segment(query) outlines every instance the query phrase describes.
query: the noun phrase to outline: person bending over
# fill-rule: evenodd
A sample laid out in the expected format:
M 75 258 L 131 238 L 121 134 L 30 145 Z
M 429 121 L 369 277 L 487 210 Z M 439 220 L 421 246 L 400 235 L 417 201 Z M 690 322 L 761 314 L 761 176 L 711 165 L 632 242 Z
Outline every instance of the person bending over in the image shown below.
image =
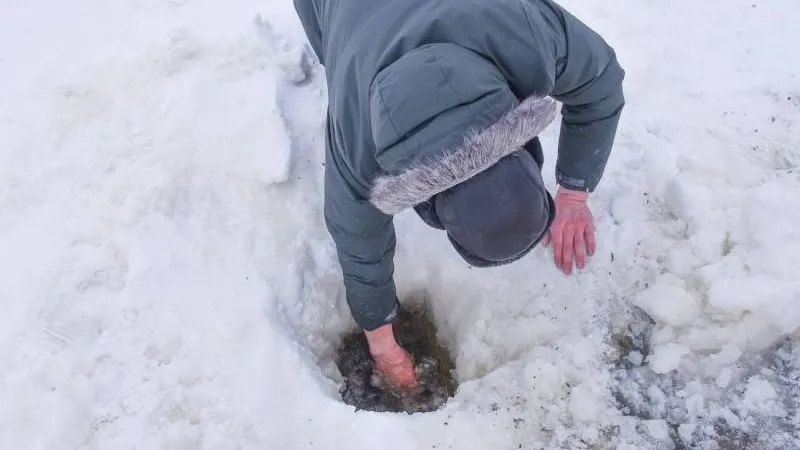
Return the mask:
M 399 304 L 393 277 L 396 239 L 392 216 L 412 207 L 426 224 L 442 231 L 455 251 L 473 267 L 490 267 L 516 262 L 540 243 L 552 246 L 555 264 L 569 275 L 574 265 L 581 269 L 595 250 L 594 221 L 586 200 L 602 178 L 624 104 L 622 85 L 624 74 L 613 49 L 600 35 L 552 0 L 294 0 L 294 6 L 314 53 L 325 70 L 328 92 L 325 151 L 324 216 L 343 272 L 347 302 L 354 320 L 366 335 L 376 369 L 393 388 L 413 388 L 417 383 L 411 356 L 395 342 L 392 326 Z M 558 102 L 562 103 L 556 172 L 558 188 L 553 198 L 542 180 L 543 153 L 538 136 L 555 117 Z

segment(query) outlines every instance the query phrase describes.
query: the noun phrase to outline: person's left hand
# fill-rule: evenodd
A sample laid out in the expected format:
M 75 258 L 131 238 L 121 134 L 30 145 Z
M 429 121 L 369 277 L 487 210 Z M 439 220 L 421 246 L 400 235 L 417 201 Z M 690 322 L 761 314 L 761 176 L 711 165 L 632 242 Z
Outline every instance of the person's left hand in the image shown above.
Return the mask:
M 584 269 L 586 262 L 586 255 L 592 256 L 596 248 L 593 217 L 587 203 L 588 197 L 588 192 L 574 191 L 560 187 L 555 197 L 556 215 L 549 231 L 542 242 L 547 247 L 552 241 L 555 265 L 568 275 L 572 274 L 573 260 L 579 269 Z

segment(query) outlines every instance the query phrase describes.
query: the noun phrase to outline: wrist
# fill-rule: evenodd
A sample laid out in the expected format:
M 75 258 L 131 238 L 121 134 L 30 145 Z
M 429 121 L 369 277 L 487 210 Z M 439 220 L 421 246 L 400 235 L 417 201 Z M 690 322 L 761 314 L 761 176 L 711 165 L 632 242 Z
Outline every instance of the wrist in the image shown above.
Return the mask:
M 394 336 L 392 324 L 386 324 L 374 330 L 364 332 L 369 346 L 370 353 L 374 356 L 390 353 L 395 350 L 398 346 Z
M 559 185 L 556 195 L 558 197 L 575 201 L 581 201 L 586 202 L 590 193 L 586 191 L 581 191 L 572 189 Z

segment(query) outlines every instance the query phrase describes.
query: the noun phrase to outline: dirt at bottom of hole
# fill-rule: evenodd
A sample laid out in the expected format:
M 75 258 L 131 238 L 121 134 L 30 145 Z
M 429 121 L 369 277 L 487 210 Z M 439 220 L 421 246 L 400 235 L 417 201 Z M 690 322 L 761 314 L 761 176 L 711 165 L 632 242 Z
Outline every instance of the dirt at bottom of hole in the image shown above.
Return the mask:
M 435 411 L 445 404 L 456 392 L 457 384 L 454 374 L 454 365 L 447 349 L 437 342 L 435 326 L 422 307 L 405 307 L 400 310 L 393 327 L 396 341 L 412 355 L 417 370 L 420 387 L 417 393 L 401 395 L 381 388 L 380 383 L 373 375 L 373 363 L 365 336 L 361 331 L 352 331 L 344 336 L 337 352 L 336 364 L 344 380 L 340 393 L 344 402 L 359 409 L 380 412 L 399 412 L 414 413 Z

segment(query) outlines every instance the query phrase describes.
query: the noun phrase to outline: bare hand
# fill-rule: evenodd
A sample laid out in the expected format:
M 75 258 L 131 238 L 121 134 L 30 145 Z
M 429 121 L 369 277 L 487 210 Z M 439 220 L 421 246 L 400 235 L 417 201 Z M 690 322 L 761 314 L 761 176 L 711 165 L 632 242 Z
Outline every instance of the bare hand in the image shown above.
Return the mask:
M 375 369 L 392 390 L 409 390 L 417 387 L 417 378 L 411 355 L 397 343 L 394 337 L 391 323 L 374 330 L 365 332 L 370 349 L 375 365 Z
M 592 256 L 596 250 L 593 217 L 587 203 L 588 193 L 569 190 L 562 187 L 558 191 L 555 198 L 556 208 L 556 214 L 550 230 L 542 243 L 547 247 L 552 241 L 555 265 L 568 275 L 572 273 L 573 259 L 579 269 L 584 269 L 586 262 L 586 255 Z

